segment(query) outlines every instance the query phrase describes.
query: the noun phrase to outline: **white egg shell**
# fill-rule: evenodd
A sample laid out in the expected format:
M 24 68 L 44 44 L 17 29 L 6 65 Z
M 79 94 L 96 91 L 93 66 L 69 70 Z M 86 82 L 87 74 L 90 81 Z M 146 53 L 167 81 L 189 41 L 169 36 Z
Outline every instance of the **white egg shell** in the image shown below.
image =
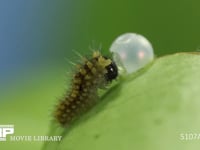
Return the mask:
M 143 67 L 154 59 L 154 54 L 153 49 L 151 44 L 144 36 L 134 33 L 126 33 L 122 35 L 121 35 L 115 39 L 110 48 L 110 50 L 113 54 L 113 58 L 119 68 L 123 68 L 127 73 L 132 73 Z

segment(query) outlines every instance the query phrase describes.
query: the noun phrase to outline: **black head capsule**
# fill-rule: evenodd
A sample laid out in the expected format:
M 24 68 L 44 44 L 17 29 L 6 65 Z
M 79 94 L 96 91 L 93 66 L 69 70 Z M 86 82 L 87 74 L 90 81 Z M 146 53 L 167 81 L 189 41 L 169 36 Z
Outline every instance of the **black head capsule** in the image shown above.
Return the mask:
M 112 80 L 117 78 L 118 74 L 118 70 L 117 66 L 113 60 L 110 65 L 106 66 L 107 72 L 105 75 L 106 81 L 112 81 Z

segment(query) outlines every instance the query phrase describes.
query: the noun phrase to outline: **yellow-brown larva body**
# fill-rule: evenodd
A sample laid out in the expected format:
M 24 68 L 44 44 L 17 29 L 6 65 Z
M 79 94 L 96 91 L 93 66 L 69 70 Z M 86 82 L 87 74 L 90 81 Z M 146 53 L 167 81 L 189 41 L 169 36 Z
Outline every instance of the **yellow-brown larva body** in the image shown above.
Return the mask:
M 55 112 L 55 118 L 60 124 L 64 126 L 68 125 L 79 116 L 83 113 L 90 109 L 93 105 L 94 106 L 97 101 L 98 96 L 97 92 L 98 88 L 106 87 L 105 86 L 105 85 L 117 77 L 118 73 L 117 67 L 113 61 L 103 56 L 97 51 L 95 51 L 92 58 L 88 60 L 85 60 L 84 64 L 81 66 L 79 66 L 77 71 L 73 77 L 71 90 L 69 92 L 65 97 L 58 105 Z

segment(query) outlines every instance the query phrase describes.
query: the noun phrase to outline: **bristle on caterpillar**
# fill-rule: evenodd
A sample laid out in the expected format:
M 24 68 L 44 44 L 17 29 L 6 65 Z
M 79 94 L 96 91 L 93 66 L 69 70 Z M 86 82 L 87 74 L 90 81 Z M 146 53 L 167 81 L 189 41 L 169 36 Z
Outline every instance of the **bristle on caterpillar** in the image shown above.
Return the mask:
M 84 63 L 82 65 L 78 65 L 77 70 L 74 75 L 72 81 L 71 90 L 70 88 L 69 92 L 64 98 L 57 106 L 54 115 L 56 121 L 63 126 L 70 125 L 70 123 L 83 113 L 87 111 L 93 106 L 96 104 L 98 96 L 97 90 L 100 88 L 104 87 L 110 82 L 117 77 L 118 73 L 118 70 L 116 64 L 110 59 L 101 55 L 102 54 L 98 51 L 94 51 L 91 59 L 85 59 Z

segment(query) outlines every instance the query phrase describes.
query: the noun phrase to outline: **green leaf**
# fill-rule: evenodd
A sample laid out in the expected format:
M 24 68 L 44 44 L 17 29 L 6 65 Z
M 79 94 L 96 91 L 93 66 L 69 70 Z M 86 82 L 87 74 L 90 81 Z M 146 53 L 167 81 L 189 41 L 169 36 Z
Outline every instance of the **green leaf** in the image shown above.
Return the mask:
M 134 74 L 121 78 L 117 82 L 101 99 L 98 105 L 96 106 L 89 112 L 80 118 L 71 128 L 63 129 L 67 131 L 64 135 L 62 142 L 58 144 L 58 149 L 63 150 L 135 150 L 180 150 L 192 150 L 200 147 L 200 59 L 200 55 L 189 53 L 180 53 L 155 59 L 153 63 Z M 194 133 L 199 135 L 196 139 L 194 134 L 190 135 L 188 133 Z M 185 139 L 189 137 L 194 139 L 187 140 Z

